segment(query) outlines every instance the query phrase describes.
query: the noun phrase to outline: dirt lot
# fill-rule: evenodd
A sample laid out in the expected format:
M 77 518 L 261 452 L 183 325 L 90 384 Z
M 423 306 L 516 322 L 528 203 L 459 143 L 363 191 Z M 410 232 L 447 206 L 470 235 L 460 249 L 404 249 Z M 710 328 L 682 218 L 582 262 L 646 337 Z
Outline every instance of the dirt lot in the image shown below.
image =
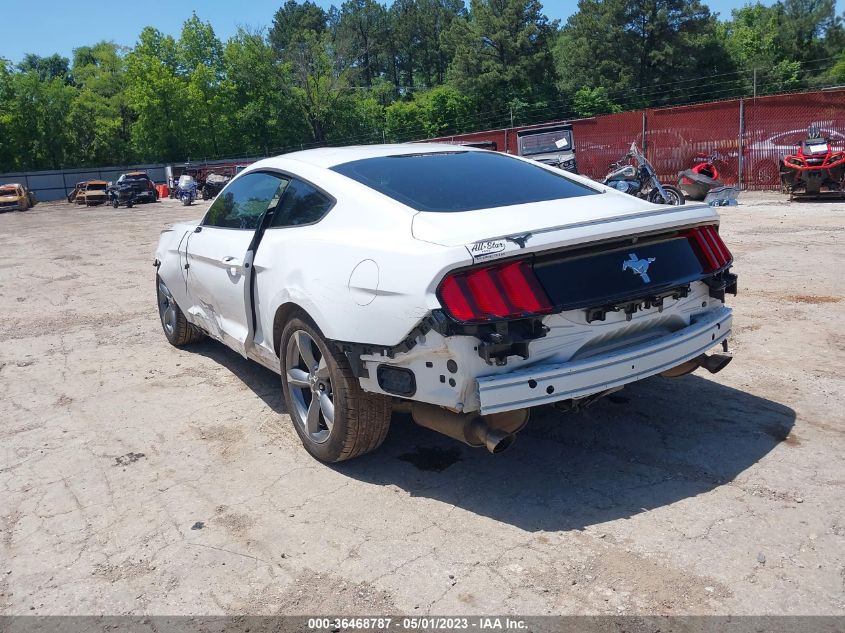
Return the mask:
M 0 613 L 335 614 L 623 613 L 698 614 L 845 614 L 845 340 L 840 329 L 845 321 L 845 203 L 786 203 L 778 194 L 747 194 L 739 207 L 724 212 L 723 234 L 735 255 L 740 284 L 732 346 L 737 358 L 721 375 L 646 380 L 577 415 L 539 409 L 510 452 L 497 456 L 464 447 L 397 417 L 384 447 L 376 454 L 331 468 L 317 463 L 301 448 L 286 412 L 277 376 L 210 341 L 183 351 L 170 347 L 161 332 L 155 303 L 152 258 L 162 225 L 202 214 L 202 203 L 188 209 L 168 201 L 127 210 L 42 203 L 29 212 L 0 214 Z

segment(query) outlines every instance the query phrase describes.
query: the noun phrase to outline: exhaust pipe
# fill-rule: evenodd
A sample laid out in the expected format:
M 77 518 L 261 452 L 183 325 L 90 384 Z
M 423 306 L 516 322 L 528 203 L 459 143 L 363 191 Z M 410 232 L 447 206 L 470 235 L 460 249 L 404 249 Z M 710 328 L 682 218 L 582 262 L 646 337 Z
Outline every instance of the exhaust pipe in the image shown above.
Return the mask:
M 412 418 L 416 424 L 443 434 L 473 447 L 484 447 L 492 454 L 501 453 L 512 445 L 515 439 L 515 434 L 524 427 L 528 420 L 530 412 L 526 409 L 483 416 L 476 414 L 459 414 L 438 406 L 424 403 L 414 402 L 411 407 Z
M 666 377 L 679 377 L 690 373 L 701 367 L 707 369 L 710 373 L 715 374 L 725 368 L 733 359 L 733 355 L 716 353 L 711 355 L 701 354 L 695 358 L 663 372 L 659 375 Z

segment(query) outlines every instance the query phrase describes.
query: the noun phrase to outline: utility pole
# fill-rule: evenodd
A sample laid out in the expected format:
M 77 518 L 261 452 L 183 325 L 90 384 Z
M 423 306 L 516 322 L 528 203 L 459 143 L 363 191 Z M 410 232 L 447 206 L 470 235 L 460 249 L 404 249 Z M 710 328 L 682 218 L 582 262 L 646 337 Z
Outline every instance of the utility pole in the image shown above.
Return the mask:
M 513 128 L 514 124 L 513 110 L 513 106 L 510 106 L 510 127 Z

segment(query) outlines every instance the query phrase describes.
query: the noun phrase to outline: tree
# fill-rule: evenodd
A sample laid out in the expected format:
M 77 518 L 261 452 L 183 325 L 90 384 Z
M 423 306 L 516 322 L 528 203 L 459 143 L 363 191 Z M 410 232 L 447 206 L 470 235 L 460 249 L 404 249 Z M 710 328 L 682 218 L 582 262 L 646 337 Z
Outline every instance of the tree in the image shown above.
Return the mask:
M 10 164 L 3 170 L 32 169 L 59 169 L 66 164 L 67 151 L 70 141 L 67 129 L 64 124 L 72 102 L 74 90 L 62 77 L 54 77 L 46 80 L 35 70 L 10 74 L 5 70 L 3 81 L 4 101 L 0 118 L 9 135 L 3 139 L 4 145 L 8 144 L 11 149 Z
M 176 50 L 179 66 L 183 73 L 190 74 L 200 66 L 204 66 L 212 70 L 216 77 L 222 72 L 223 45 L 216 35 L 212 26 L 209 22 L 202 22 L 195 12 L 183 24 L 180 37 L 176 45 Z
M 561 89 L 565 94 L 573 94 L 583 86 L 612 88 L 608 95 L 626 107 L 683 102 L 707 98 L 707 93 L 716 89 L 711 85 L 703 87 L 702 78 L 729 72 L 734 67 L 718 36 L 716 19 L 699 0 L 579 0 L 579 11 L 570 17 L 556 45 L 555 54 Z
M 32 72 L 38 76 L 40 80 L 46 82 L 57 78 L 63 81 L 67 81 L 69 73 L 69 60 L 66 58 L 57 54 L 46 57 L 42 57 L 35 54 L 27 54 L 18 66 L 18 70 L 23 73 L 28 73 Z
M 297 112 L 287 87 L 291 82 L 289 66 L 277 63 L 274 51 L 262 32 L 240 29 L 227 43 L 224 50 L 224 72 L 231 97 L 232 118 L 231 123 L 233 136 L 241 141 L 235 152 L 253 155 L 268 154 L 273 150 L 295 143 L 308 136 L 308 130 L 301 116 L 292 117 L 291 112 Z
M 427 91 L 416 93 L 413 100 L 395 102 L 385 109 L 385 128 L 387 137 L 392 141 L 403 141 L 440 136 L 458 132 L 468 124 L 475 108 L 473 100 L 450 86 L 441 86 Z
M 832 0 L 785 0 L 768 7 L 759 3 L 733 10 L 731 18 L 721 26 L 725 47 L 736 66 L 745 71 L 740 80 L 745 86 L 745 92 L 769 93 L 812 86 L 816 82 L 830 80 L 823 71 L 830 66 L 829 59 L 843 49 L 844 34 L 841 21 L 835 14 L 835 6 Z M 757 85 L 752 84 L 756 77 Z
M 621 108 L 610 100 L 607 89 L 603 87 L 590 88 L 585 86 L 579 89 L 575 94 L 573 98 L 572 108 L 575 115 L 579 117 L 589 117 L 621 111 Z
M 346 65 L 355 70 L 362 85 L 368 87 L 372 86 L 373 80 L 383 72 L 384 66 L 383 61 L 387 28 L 387 13 L 384 6 L 373 0 L 347 0 L 341 5 L 335 36 L 336 50 Z
M 133 117 L 126 101 L 126 71 L 125 50 L 111 42 L 102 42 L 89 46 L 82 46 L 73 51 L 72 80 L 77 89 L 68 115 L 67 128 L 73 140 L 68 152 L 74 163 L 80 165 L 124 164 L 133 160 L 130 132 Z
M 136 117 L 131 130 L 132 143 L 137 156 L 143 160 L 184 160 L 189 157 L 190 147 L 185 132 L 188 127 L 186 95 L 187 81 L 177 73 L 179 67 L 176 40 L 151 27 L 145 27 L 134 49 L 127 57 L 127 102 Z
M 326 33 L 321 38 L 313 31 L 306 31 L 289 45 L 291 58 L 292 84 L 290 88 L 293 103 L 305 121 L 310 131 L 313 142 L 320 143 L 326 142 L 339 113 L 343 112 L 344 98 L 349 93 L 348 72 L 336 68 L 330 40 Z
M 183 25 L 180 38 L 176 43 L 177 59 L 180 71 L 186 78 L 185 104 L 187 117 L 187 127 L 183 132 L 188 138 L 188 145 L 196 157 L 218 157 L 228 149 L 229 131 L 227 116 L 229 109 L 229 92 L 225 89 L 229 86 L 223 82 L 223 46 L 210 23 L 201 21 L 194 12 Z
M 282 58 L 285 52 L 292 41 L 306 32 L 312 32 L 320 37 L 327 29 L 327 16 L 326 12 L 310 0 L 305 0 L 301 5 L 295 0 L 287 0 L 284 5 L 277 10 L 273 18 L 273 23 L 269 33 L 269 41 L 278 58 Z
M 454 50 L 454 57 L 448 71 L 449 80 L 459 91 L 472 97 L 482 110 L 503 112 L 510 101 L 517 98 L 534 103 L 553 97 L 555 92 L 555 72 L 550 47 L 551 40 L 556 28 L 556 22 L 551 24 L 543 13 L 539 0 L 472 0 L 469 16 L 454 20 L 447 38 L 449 46 Z

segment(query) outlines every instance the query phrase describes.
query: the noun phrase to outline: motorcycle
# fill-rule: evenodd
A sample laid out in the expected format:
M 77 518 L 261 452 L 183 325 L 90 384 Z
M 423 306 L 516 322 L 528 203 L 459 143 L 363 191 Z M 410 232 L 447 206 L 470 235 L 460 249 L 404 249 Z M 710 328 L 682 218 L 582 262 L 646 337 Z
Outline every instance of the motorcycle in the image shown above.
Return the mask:
M 197 199 L 197 184 L 193 176 L 184 173 L 179 179 L 177 186 L 177 190 L 176 197 L 179 198 L 184 206 L 189 206 Z
M 620 160 L 611 164 L 609 172 L 602 183 L 607 186 L 636 197 L 647 200 L 655 204 L 681 205 L 685 203 L 684 193 L 675 186 L 660 183 L 655 170 L 645 156 L 633 141 L 628 153 Z M 629 164 L 632 158 L 636 165 Z
M 780 175 L 783 192 L 789 194 L 792 201 L 796 195 L 815 196 L 821 194 L 823 189 L 830 193 L 845 194 L 845 151 L 833 151 L 829 138 L 823 137 L 820 130 L 812 125 L 808 130 L 807 137 L 801 144 L 796 155 L 785 155 L 780 163 Z

